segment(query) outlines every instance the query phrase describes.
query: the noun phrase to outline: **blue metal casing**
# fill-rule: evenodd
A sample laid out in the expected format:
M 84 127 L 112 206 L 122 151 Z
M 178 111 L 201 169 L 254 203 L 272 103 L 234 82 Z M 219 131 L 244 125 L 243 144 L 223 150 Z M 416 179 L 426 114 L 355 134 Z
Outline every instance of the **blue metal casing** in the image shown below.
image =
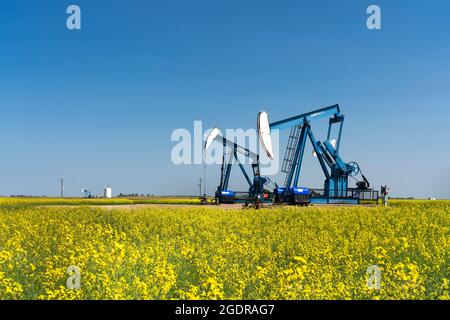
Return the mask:
M 294 187 L 290 189 L 290 193 L 296 195 L 308 195 L 309 193 L 309 189 L 307 188 L 301 187 L 303 188 L 296 187 Z
M 233 197 L 234 197 L 234 191 L 228 190 L 222 190 L 221 193 L 222 196 Z

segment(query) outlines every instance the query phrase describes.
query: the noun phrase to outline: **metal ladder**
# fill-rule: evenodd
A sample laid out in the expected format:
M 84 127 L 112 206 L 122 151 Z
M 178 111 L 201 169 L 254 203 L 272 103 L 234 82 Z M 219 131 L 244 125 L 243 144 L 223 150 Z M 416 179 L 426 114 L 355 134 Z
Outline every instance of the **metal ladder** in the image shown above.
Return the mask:
M 301 126 L 293 126 L 291 129 L 283 161 L 281 171 L 286 174 L 285 180 L 284 182 L 284 186 L 286 186 L 289 174 L 292 168 L 295 155 L 295 151 L 297 147 L 299 139 L 301 132 Z

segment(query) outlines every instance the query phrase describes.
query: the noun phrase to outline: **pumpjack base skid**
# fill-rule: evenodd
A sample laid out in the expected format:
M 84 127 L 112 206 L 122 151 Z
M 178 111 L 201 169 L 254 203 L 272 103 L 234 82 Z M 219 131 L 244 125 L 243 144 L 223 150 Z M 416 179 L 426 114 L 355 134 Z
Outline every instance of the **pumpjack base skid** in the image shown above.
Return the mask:
M 319 197 L 315 198 L 311 198 L 310 201 L 311 204 L 352 204 L 357 205 L 355 204 L 360 204 L 360 199 L 356 198 L 334 198 L 322 197 Z
M 340 204 L 357 205 L 363 203 L 378 203 L 379 196 L 378 191 L 371 189 L 362 189 L 348 188 L 347 192 L 338 196 L 333 196 L 327 195 L 324 189 L 310 189 L 303 187 L 305 188 L 296 188 L 296 190 L 292 190 L 287 194 L 284 188 L 279 188 L 274 191 L 274 204 L 295 205 L 334 204 L 338 205 Z M 292 192 L 295 191 L 300 191 L 300 190 L 304 192 Z

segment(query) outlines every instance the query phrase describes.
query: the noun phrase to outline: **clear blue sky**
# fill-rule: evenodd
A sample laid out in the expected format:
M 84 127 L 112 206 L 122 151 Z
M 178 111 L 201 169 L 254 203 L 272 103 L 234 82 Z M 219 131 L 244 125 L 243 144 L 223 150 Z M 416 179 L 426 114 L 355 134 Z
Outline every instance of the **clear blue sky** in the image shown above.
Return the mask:
M 338 102 L 346 116 L 341 152 L 345 161 L 358 161 L 376 188 L 385 183 L 391 186 L 394 195 L 405 196 L 450 198 L 450 18 L 450 2 L 446 0 L 422 1 L 316 1 L 195 1 L 1 0 L 0 5 L 0 101 L 1 114 L 0 194 L 58 195 L 58 178 L 65 177 L 67 195 L 79 195 L 83 186 L 98 194 L 106 184 L 112 185 L 114 193 L 197 194 L 197 178 L 203 174 L 201 166 L 173 166 L 170 159 L 172 129 L 192 127 L 194 120 L 203 120 L 208 127 L 235 128 L 254 128 L 256 113 L 263 108 L 269 111 L 272 121 Z M 369 4 L 379 4 L 382 10 L 382 31 L 369 31 L 366 27 L 366 9 Z M 71 4 L 80 5 L 82 12 L 82 31 L 66 30 L 66 7 Z M 312 187 L 321 187 L 323 178 L 316 163 L 306 165 L 302 183 Z M 219 169 L 213 166 L 207 170 L 209 193 L 217 186 Z

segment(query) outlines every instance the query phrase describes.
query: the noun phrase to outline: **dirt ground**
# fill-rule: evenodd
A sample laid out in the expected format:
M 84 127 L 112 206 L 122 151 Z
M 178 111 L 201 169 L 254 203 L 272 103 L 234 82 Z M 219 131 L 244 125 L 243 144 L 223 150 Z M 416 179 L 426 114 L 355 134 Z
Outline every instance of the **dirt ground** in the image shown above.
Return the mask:
M 91 206 L 107 210 L 119 209 L 124 210 L 135 210 L 145 208 L 211 208 L 225 210 L 234 210 L 243 208 L 243 204 L 223 204 L 219 206 L 215 205 L 206 205 L 173 204 L 128 204 L 124 205 L 93 205 Z M 319 207 L 353 207 L 357 206 L 366 207 L 372 207 L 377 205 L 360 205 L 338 204 L 315 204 L 310 206 Z M 72 205 L 52 205 L 47 207 L 75 207 Z M 279 206 L 265 205 L 264 208 L 280 208 Z
M 114 205 L 98 206 L 108 210 L 115 209 L 119 209 L 134 210 L 144 208 L 153 208 L 151 207 L 158 208 L 212 208 L 229 210 L 232 209 L 241 209 L 243 204 L 226 204 L 218 206 L 214 205 L 199 205 L 177 204 L 138 204 L 132 205 Z
M 240 209 L 243 207 L 242 204 L 224 204 L 219 206 L 213 205 L 206 205 L 208 206 L 203 205 L 175 204 L 127 204 L 123 205 L 91 205 L 91 207 L 102 208 L 100 209 L 109 210 L 118 209 L 133 210 L 145 208 L 212 208 L 228 210 L 235 209 Z M 43 207 L 75 207 L 77 206 L 71 205 L 49 205 Z
M 227 210 L 236 209 L 242 209 L 244 205 L 239 203 L 237 204 L 221 204 L 220 206 L 216 205 L 200 205 L 192 204 L 194 205 L 184 204 L 138 204 L 116 205 L 112 205 L 94 206 L 101 208 L 109 210 L 114 209 L 124 209 L 133 210 L 137 209 L 150 207 L 163 208 L 211 208 Z M 340 204 L 311 204 L 310 207 L 356 207 L 354 206 L 368 207 L 375 206 L 373 205 L 362 205 Z M 273 206 L 270 204 L 265 204 L 263 208 L 282 208 L 282 206 Z M 301 208 L 301 205 L 296 207 Z M 285 207 L 291 207 L 290 205 Z

